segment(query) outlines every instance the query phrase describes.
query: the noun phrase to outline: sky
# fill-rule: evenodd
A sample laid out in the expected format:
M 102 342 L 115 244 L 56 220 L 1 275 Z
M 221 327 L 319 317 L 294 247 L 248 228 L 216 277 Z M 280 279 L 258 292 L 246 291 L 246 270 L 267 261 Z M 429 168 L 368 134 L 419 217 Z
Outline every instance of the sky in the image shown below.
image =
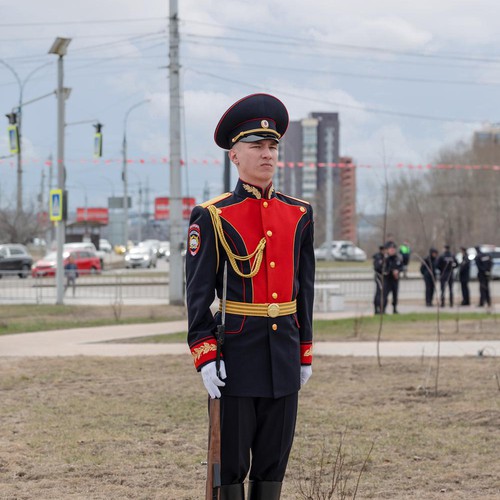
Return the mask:
M 419 175 L 418 171 L 396 165 L 432 164 L 441 148 L 471 139 L 473 131 L 500 120 L 497 109 L 500 96 L 500 31 L 497 26 L 500 4 L 493 0 L 420 0 L 418 4 L 396 0 L 363 1 L 317 0 L 304 1 L 278 0 L 178 0 L 182 104 L 182 194 L 201 200 L 222 193 L 222 164 L 224 152 L 213 143 L 213 131 L 221 115 L 235 100 L 255 92 L 271 93 L 285 102 L 292 120 L 300 120 L 315 111 L 340 113 L 340 153 L 367 167 L 358 169 L 358 210 L 376 212 L 379 208 L 384 176 Z M 23 205 L 35 204 L 44 181 L 44 198 L 48 200 L 49 156 L 57 157 L 57 112 L 55 95 L 27 103 L 53 92 L 57 85 L 56 56 L 47 53 L 56 37 L 72 38 L 64 60 L 65 86 L 72 89 L 66 104 L 65 159 L 70 208 L 106 206 L 108 195 L 122 196 L 122 140 L 126 132 L 128 152 L 129 191 L 137 208 L 140 189 L 151 210 L 154 197 L 169 196 L 169 158 L 168 31 L 169 2 L 165 0 L 87 0 L 83 3 L 58 0 L 0 0 L 0 77 L 0 109 L 6 114 L 19 104 L 20 86 L 13 73 L 17 73 L 23 89 Z M 17 181 L 15 158 L 0 159 L 0 207 L 14 206 Z M 94 122 L 103 123 L 103 158 L 96 163 L 93 158 Z M 9 156 L 6 117 L 3 134 L 0 127 L 0 157 Z

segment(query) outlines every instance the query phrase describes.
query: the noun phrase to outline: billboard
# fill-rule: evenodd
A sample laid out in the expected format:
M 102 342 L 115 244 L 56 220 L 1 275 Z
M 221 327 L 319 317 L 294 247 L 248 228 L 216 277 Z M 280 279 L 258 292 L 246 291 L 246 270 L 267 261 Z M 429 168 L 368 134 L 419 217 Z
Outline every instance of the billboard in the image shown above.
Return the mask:
M 76 221 L 79 222 L 98 222 L 105 225 L 109 224 L 109 212 L 107 208 L 101 208 L 94 207 L 90 208 L 77 208 Z
M 170 197 L 156 197 L 155 200 L 155 220 L 168 220 L 170 217 Z M 182 217 L 184 220 L 188 220 L 190 216 L 192 210 L 196 204 L 195 198 L 191 197 L 182 197 Z

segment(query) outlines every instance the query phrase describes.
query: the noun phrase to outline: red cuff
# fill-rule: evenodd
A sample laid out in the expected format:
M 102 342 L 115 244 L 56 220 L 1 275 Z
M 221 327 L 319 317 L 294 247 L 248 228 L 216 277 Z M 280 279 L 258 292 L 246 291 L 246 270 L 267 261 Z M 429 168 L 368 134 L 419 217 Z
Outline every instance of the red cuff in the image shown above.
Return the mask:
M 312 363 L 312 352 L 313 348 L 312 343 L 302 343 L 301 346 L 301 365 L 311 365 Z
M 191 347 L 191 351 L 196 369 L 197 369 L 208 362 L 215 361 L 216 357 L 217 344 L 215 339 L 210 339 L 202 342 Z

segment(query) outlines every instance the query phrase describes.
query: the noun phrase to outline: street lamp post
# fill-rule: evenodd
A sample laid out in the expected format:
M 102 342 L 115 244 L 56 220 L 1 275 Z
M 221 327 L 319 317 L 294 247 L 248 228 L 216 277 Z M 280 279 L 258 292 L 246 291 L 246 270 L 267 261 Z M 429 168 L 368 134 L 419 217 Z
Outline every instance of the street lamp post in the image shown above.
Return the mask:
M 36 68 L 29 73 L 22 82 L 18 74 L 11 65 L 0 59 L 0 63 L 8 69 L 9 69 L 14 76 L 19 86 L 19 101 L 17 109 L 17 132 L 19 145 L 17 155 L 17 185 L 16 208 L 17 215 L 23 212 L 23 199 L 22 176 L 22 118 L 23 96 L 25 85 L 34 73 L 52 63 L 46 63 Z
M 150 99 L 146 99 L 131 106 L 127 111 L 124 118 L 123 151 L 122 149 L 123 157 L 123 167 L 122 176 L 124 191 L 123 203 L 124 223 L 124 229 L 123 233 L 124 237 L 124 245 L 127 246 L 129 237 L 128 216 L 128 187 L 127 164 L 127 136 L 126 131 L 128 118 L 132 110 L 151 101 Z
M 58 76 L 57 99 L 58 120 L 57 147 L 57 171 L 58 189 L 62 190 L 64 196 L 65 173 L 64 170 L 64 140 L 65 118 L 65 100 L 67 93 L 64 88 L 63 84 L 64 76 L 63 59 L 67 52 L 67 49 L 72 39 L 57 37 L 48 53 L 58 55 Z M 63 217 L 63 219 L 57 223 L 56 233 L 57 249 L 56 281 L 57 295 L 56 304 L 63 304 L 64 288 L 63 250 L 65 235 L 65 221 Z

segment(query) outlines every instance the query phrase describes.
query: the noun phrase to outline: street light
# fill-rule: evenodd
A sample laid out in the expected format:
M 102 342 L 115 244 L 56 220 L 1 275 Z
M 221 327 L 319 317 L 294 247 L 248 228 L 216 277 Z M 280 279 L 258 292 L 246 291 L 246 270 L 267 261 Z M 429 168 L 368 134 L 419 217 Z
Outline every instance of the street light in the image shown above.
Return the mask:
M 124 245 L 127 246 L 129 237 L 128 216 L 128 191 L 127 168 L 127 142 L 126 131 L 128 118 L 132 110 L 151 101 L 149 99 L 145 99 L 131 106 L 127 111 L 124 118 L 123 151 L 123 165 L 122 178 L 124 185 L 124 191 L 123 204 L 122 204 L 124 212 Z
M 22 82 L 18 74 L 13 67 L 8 64 L 4 60 L 0 59 L 0 63 L 10 71 L 14 76 L 19 86 L 19 101 L 16 113 L 11 113 L 16 115 L 16 132 L 18 144 L 17 155 L 17 190 L 16 211 L 18 216 L 23 211 L 22 167 L 22 144 L 21 140 L 22 134 L 22 118 L 23 94 L 25 85 L 34 73 L 52 63 L 45 63 L 30 72 Z
M 58 37 L 49 50 L 49 54 L 58 55 L 58 76 L 57 99 L 58 121 L 58 145 L 57 149 L 58 173 L 57 177 L 58 181 L 58 188 L 64 193 L 65 176 L 64 167 L 64 139 L 65 117 L 65 99 L 69 94 L 65 91 L 63 83 L 64 78 L 63 65 L 63 57 L 67 54 L 67 49 L 71 39 Z M 57 295 L 56 304 L 63 304 L 64 287 L 63 248 L 65 236 L 65 220 L 61 220 L 57 225 L 56 231 L 57 247 L 57 255 L 56 278 Z

